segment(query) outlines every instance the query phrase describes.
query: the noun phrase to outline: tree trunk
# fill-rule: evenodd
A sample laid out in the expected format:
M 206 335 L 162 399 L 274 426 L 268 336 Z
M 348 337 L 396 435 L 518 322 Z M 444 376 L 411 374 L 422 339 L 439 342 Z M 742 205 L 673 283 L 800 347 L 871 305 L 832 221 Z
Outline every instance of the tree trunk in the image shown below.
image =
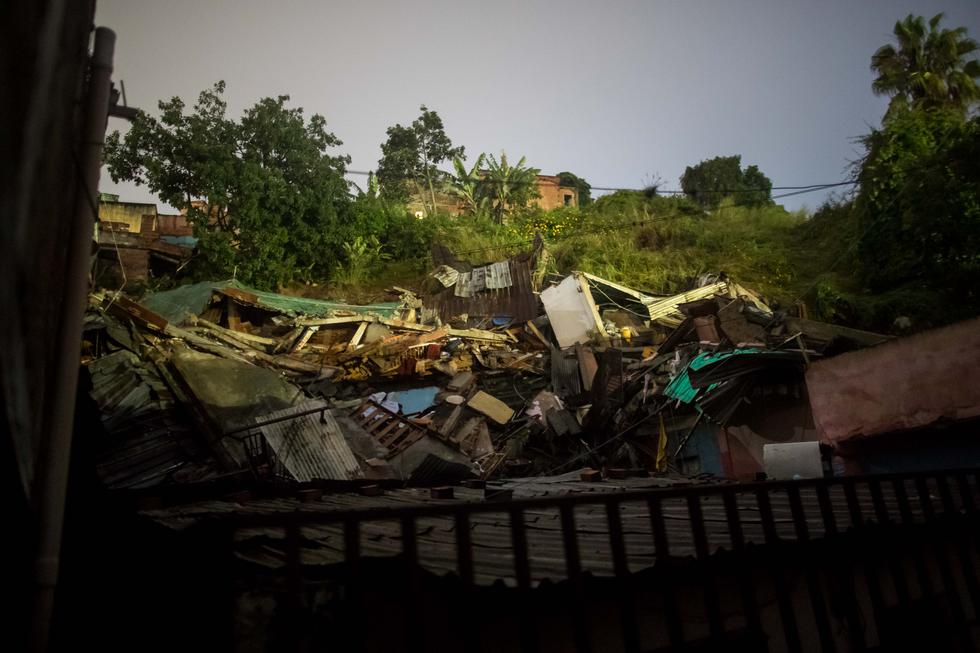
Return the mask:
M 413 177 L 412 180 L 416 188 L 417 194 L 422 204 L 423 210 L 423 214 L 427 217 L 430 215 L 428 207 L 426 203 L 424 192 L 422 187 L 416 177 Z

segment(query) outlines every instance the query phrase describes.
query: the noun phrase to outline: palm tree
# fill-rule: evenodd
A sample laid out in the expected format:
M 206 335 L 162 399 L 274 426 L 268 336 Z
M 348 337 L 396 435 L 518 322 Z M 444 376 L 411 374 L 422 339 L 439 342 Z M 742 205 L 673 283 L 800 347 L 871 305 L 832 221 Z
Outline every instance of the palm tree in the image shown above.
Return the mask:
M 938 27 L 944 14 L 940 13 L 929 20 L 927 26 L 923 17 L 910 15 L 895 24 L 894 33 L 898 44 L 887 44 L 878 49 L 872 57 L 871 69 L 878 75 L 872 85 L 875 94 L 892 96 L 885 120 L 908 108 L 926 108 L 949 107 L 966 113 L 980 97 L 980 87 L 976 81 L 980 76 L 980 63 L 974 58 L 967 60 L 967 56 L 979 50 L 977 42 L 967 36 L 966 28 L 947 29 Z
M 526 157 L 522 157 L 515 166 L 509 165 L 505 152 L 501 152 L 499 163 L 493 155 L 489 155 L 487 169 L 484 177 L 487 191 L 493 210 L 494 218 L 498 223 L 502 223 L 504 214 L 513 208 L 524 207 L 534 198 L 540 196 L 537 187 L 537 177 L 541 170 L 535 168 L 525 167 Z

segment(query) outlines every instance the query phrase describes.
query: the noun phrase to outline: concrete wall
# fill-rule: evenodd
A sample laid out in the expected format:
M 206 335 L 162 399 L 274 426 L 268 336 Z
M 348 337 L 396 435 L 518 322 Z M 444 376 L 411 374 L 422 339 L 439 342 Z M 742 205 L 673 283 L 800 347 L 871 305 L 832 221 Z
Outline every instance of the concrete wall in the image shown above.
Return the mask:
M 125 230 L 131 233 L 141 233 L 143 215 L 151 215 L 155 217 L 157 213 L 156 204 L 151 204 L 120 202 L 100 202 L 99 209 L 99 221 L 104 224 L 111 223 L 126 225 Z
M 160 235 L 189 236 L 193 236 L 193 227 L 187 220 L 186 215 L 169 215 L 161 214 L 157 216 L 157 230 Z

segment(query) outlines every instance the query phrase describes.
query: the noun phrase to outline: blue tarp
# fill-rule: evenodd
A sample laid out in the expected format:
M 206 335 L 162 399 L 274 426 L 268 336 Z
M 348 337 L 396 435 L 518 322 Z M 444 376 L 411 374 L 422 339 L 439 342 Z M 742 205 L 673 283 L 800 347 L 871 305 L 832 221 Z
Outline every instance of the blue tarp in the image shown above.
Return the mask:
M 433 405 L 436 396 L 440 389 L 437 387 L 424 387 L 414 389 L 392 392 L 387 396 L 387 400 L 397 402 L 401 407 L 401 412 L 405 415 L 420 413 Z

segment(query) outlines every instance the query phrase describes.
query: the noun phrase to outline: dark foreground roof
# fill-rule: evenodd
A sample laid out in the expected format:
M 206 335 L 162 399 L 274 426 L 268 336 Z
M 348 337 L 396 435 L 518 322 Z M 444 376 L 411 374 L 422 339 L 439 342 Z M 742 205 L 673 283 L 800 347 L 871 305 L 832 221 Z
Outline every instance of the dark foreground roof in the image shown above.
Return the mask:
M 484 503 L 484 491 L 455 487 L 455 499 L 433 499 L 428 489 L 398 489 L 373 497 L 352 493 L 328 494 L 309 502 L 288 498 L 246 501 L 204 501 L 167 509 L 143 511 L 143 515 L 170 529 L 181 530 L 208 520 L 303 512 L 335 517 L 338 513 L 391 508 L 446 507 L 445 514 L 421 516 L 415 522 L 419 563 L 424 569 L 439 575 L 457 573 L 456 523 L 451 506 L 465 502 Z M 586 493 L 597 502 L 577 504 L 574 512 L 582 569 L 597 575 L 614 575 L 606 506 L 601 497 L 664 485 L 660 479 L 630 479 L 592 483 L 578 482 L 577 473 L 558 477 L 509 480 L 498 487 L 514 490 L 514 499 Z M 646 497 L 660 494 L 670 557 L 695 556 L 698 544 L 693 534 L 688 495 L 665 487 L 666 492 L 648 492 L 618 504 L 629 570 L 635 572 L 652 566 L 658 557 Z M 510 509 L 513 504 L 502 500 L 498 511 L 490 508 L 469 514 L 475 583 L 488 584 L 500 579 L 515 585 Z M 532 584 L 565 578 L 566 566 L 559 507 L 548 505 L 524 509 Z M 275 570 L 285 565 L 283 527 L 264 525 L 237 530 L 235 549 L 238 559 Z M 929 503 L 899 498 L 891 481 L 882 483 L 878 507 L 867 484 L 855 485 L 857 502 L 864 520 L 902 520 L 903 503 L 909 508 L 905 516 L 918 523 L 930 517 Z M 302 561 L 305 566 L 322 568 L 344 562 L 344 525 L 336 522 L 302 526 Z M 837 528 L 844 531 L 852 521 L 843 485 L 809 482 L 798 488 L 808 538 L 824 537 L 825 531 L 816 487 L 826 487 Z M 402 552 L 401 524 L 389 514 L 388 519 L 367 519 L 360 513 L 361 556 L 396 556 Z M 693 489 L 699 494 L 709 553 L 733 548 L 722 494 Z M 766 537 L 763 513 L 754 490 L 735 494 L 745 544 L 765 544 Z M 781 484 L 765 492 L 771 503 L 774 533 L 783 542 L 800 539 L 799 524 L 794 523 L 790 496 Z M 955 495 L 956 506 L 980 505 L 975 475 Z M 928 500 L 934 513 L 943 511 L 934 479 L 928 482 Z M 905 498 L 918 496 L 912 479 L 895 481 L 905 490 Z

